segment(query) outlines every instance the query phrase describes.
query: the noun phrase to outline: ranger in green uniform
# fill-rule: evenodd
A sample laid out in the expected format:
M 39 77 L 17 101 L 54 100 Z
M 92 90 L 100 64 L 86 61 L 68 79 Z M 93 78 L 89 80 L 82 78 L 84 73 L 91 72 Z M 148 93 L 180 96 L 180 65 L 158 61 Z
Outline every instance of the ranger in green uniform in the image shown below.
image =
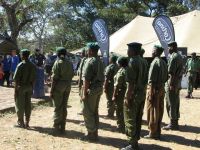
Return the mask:
M 31 94 L 32 96 L 34 82 L 36 78 L 36 68 L 29 60 L 30 51 L 27 49 L 22 49 L 21 51 L 21 55 L 22 61 L 17 67 L 13 79 L 14 77 L 15 85 L 15 96 L 14 94 L 15 100 L 15 107 L 18 119 L 16 127 L 18 127 L 25 128 L 23 127 L 29 128 L 29 124 L 31 112 Z M 24 122 L 24 114 L 25 116 L 25 125 Z
M 134 42 L 135 43 L 132 43 L 128 44 L 128 55 L 130 59 L 127 71 L 126 81 L 128 85 L 124 105 L 124 111 L 125 127 L 125 131 L 128 139 L 129 145 L 121 150 L 138 149 L 138 145 L 138 141 L 140 138 L 141 124 L 144 105 L 144 97 L 141 95 L 144 95 L 144 80 L 147 78 L 144 76 L 145 70 L 147 68 L 144 67 L 142 58 L 140 57 L 140 53 L 142 44 Z
M 117 73 L 114 77 L 114 88 L 113 97 L 112 99 L 115 104 L 116 108 L 117 123 L 118 131 L 124 133 L 125 131 L 124 116 L 123 112 L 123 108 L 124 98 L 127 86 L 126 83 L 126 68 L 128 64 L 128 61 L 126 57 L 119 57 L 117 61 L 119 68 L 118 72 Z
M 106 67 L 105 71 L 105 75 L 104 90 L 107 100 L 107 104 L 108 112 L 107 117 L 111 118 L 115 117 L 114 116 L 115 107 L 113 102 L 112 99 L 114 87 L 114 77 L 118 70 L 118 67 L 116 63 L 117 59 L 117 56 L 111 56 L 109 60 L 109 65 Z
M 187 60 L 186 67 L 186 72 L 188 75 L 188 86 L 187 91 L 188 89 L 188 96 L 187 94 L 186 98 L 192 98 L 192 94 L 194 86 L 196 80 L 197 74 L 199 70 L 199 64 L 200 66 L 198 58 L 196 57 L 196 53 L 192 53 L 191 56 L 192 54 L 192 58 L 190 58 Z
M 87 54 L 87 47 L 84 47 L 82 50 L 82 57 L 83 57 L 81 61 L 78 69 L 78 73 L 79 79 L 78 80 L 79 94 L 79 95 L 82 100 L 83 92 L 83 79 L 82 78 L 84 65 L 86 64 L 86 61 L 88 57 Z M 78 114 L 82 115 L 82 109 L 81 112 Z
M 99 119 L 98 110 L 100 98 L 102 94 L 103 90 L 104 74 L 104 65 L 103 63 L 98 56 L 98 51 L 99 47 L 97 43 L 89 43 L 87 44 L 88 48 L 88 57 L 89 57 L 84 67 L 83 76 L 83 81 L 84 89 L 82 101 L 83 101 L 83 113 L 86 129 L 87 127 L 88 134 L 86 135 L 86 139 L 92 141 L 96 141 L 98 138 L 98 133 Z
M 161 125 L 164 109 L 164 94 L 165 96 L 164 87 L 165 83 L 167 80 L 167 65 L 165 61 L 160 57 L 164 49 L 160 46 L 159 45 L 155 45 L 153 51 L 152 56 L 154 59 L 151 64 L 150 66 L 148 78 L 148 84 L 149 88 L 147 100 L 147 119 L 149 131 L 149 134 L 144 138 L 147 138 L 160 139 L 161 129 Z
M 72 66 L 71 62 L 67 59 L 65 58 L 66 54 L 66 49 L 63 47 L 59 47 L 55 50 L 57 51 L 58 58 L 55 62 L 52 69 L 52 85 L 50 93 L 50 97 L 53 99 L 54 107 L 55 105 L 54 114 L 54 123 L 53 127 L 54 127 L 56 133 L 63 133 L 65 132 L 65 128 L 67 113 L 67 104 L 71 88 L 71 83 L 73 75 L 74 75 Z
M 168 80 L 165 85 L 165 90 L 166 94 L 165 95 L 167 112 L 170 119 L 171 119 L 169 124 L 166 126 L 162 128 L 165 130 L 178 130 L 179 128 L 178 124 L 178 120 L 180 116 L 179 110 L 180 102 L 180 97 L 179 95 L 181 87 L 181 82 L 183 71 L 183 60 L 182 56 L 178 53 L 177 47 L 177 43 L 173 41 L 168 44 L 168 49 L 170 54 L 171 54 L 169 59 L 168 62 Z

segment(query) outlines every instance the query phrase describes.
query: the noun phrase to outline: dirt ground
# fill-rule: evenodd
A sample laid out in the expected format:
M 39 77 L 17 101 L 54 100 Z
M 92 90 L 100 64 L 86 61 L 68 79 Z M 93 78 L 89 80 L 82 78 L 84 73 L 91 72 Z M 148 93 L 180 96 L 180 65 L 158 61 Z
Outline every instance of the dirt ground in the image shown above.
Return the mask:
M 113 150 L 123 148 L 126 144 L 126 136 L 116 131 L 116 120 L 105 119 L 106 113 L 106 100 L 104 95 L 102 95 L 99 111 L 100 117 L 99 142 L 95 143 L 91 143 L 81 140 L 81 139 L 86 131 L 85 127 L 80 125 L 83 121 L 83 117 L 77 114 L 81 110 L 77 87 L 73 86 L 69 100 L 68 107 L 68 114 L 66 128 L 66 134 L 60 137 L 52 135 L 52 123 L 53 107 L 46 105 L 41 105 L 34 109 L 32 113 L 31 120 L 30 124 L 31 128 L 30 130 L 15 128 L 13 126 L 16 122 L 16 115 L 12 113 L 0 114 L 0 150 L 73 150 Z M 161 141 L 153 140 L 149 140 L 142 138 L 139 142 L 141 149 L 146 150 L 187 150 L 200 149 L 200 91 L 196 90 L 193 95 L 195 98 L 187 101 L 184 97 L 186 93 L 186 90 L 181 90 L 181 108 L 180 106 L 181 117 L 179 122 L 180 124 L 180 131 L 162 131 L 162 137 Z M 144 124 L 142 127 L 142 131 L 141 136 L 147 135 L 148 131 L 147 125 L 145 124 L 146 116 L 146 109 L 144 109 L 144 117 L 143 115 Z M 168 118 L 165 110 L 163 121 L 163 125 L 168 123 L 169 119 Z

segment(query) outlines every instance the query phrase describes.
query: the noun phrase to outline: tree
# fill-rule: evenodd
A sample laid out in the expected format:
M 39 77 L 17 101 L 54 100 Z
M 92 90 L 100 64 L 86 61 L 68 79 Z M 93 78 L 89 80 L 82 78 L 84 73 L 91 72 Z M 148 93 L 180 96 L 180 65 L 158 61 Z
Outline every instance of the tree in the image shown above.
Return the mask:
M 48 1 L 39 1 L 36 3 L 38 4 L 33 7 L 35 8 L 31 10 L 31 16 L 33 19 L 32 23 L 27 25 L 25 34 L 27 34 L 26 37 L 29 36 L 33 36 L 37 43 L 37 47 L 40 49 L 43 49 L 45 42 L 44 44 L 44 39 L 45 39 L 49 36 L 50 32 L 52 32 L 50 28 L 49 27 L 49 21 L 51 18 L 53 12 L 52 11 L 52 3 Z
M 6 19 L 7 23 L 5 26 L 7 26 L 7 30 L 5 31 L 6 35 L 10 34 L 9 37 L 9 38 L 17 47 L 17 37 L 18 37 L 20 32 L 24 27 L 24 26 L 30 22 L 32 22 L 33 19 L 29 17 L 29 13 L 28 13 L 32 6 L 31 4 L 27 5 L 26 6 L 24 2 L 23 4 L 23 0 L 17 0 L 16 2 L 12 2 L 8 0 L 0 0 L 0 5 L 3 9 L 4 10 L 3 14 L 5 14 L 5 17 L 1 19 Z M 4 37 L 4 35 L 2 35 L 0 36 Z

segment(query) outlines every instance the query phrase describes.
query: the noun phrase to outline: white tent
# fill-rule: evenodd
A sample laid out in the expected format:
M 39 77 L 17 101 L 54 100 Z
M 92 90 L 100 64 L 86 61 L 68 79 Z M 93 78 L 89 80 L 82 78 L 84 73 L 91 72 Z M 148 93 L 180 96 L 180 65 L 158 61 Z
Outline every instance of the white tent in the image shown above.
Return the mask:
M 154 30 L 152 24 L 154 18 L 139 16 L 136 17 L 136 18 L 110 36 L 110 52 L 118 53 L 118 54 L 126 56 L 127 50 L 127 43 L 134 42 L 139 42 L 143 44 L 143 47 L 146 51 L 144 55 L 144 57 L 151 57 L 152 47 L 156 44 L 160 44 L 160 43 Z M 171 18 L 172 21 L 174 25 L 175 33 L 175 38 L 179 47 L 187 47 L 188 51 L 188 55 L 195 51 L 199 56 L 200 54 L 200 11 L 195 10 L 189 13 L 183 15 L 172 17 Z

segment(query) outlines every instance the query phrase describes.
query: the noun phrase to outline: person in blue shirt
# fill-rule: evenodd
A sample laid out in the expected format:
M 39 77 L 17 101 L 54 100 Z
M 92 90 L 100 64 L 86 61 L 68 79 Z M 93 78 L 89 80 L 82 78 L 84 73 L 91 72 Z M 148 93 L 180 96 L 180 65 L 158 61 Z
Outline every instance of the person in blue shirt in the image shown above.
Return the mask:
M 4 77 L 3 78 L 3 86 L 5 81 L 7 82 L 7 87 L 10 87 L 10 79 L 9 81 L 10 73 L 11 63 L 11 59 L 10 55 L 4 55 L 3 64 Z
M 12 57 L 11 58 L 11 63 L 10 74 L 11 78 L 10 83 L 12 85 L 13 76 L 17 67 L 17 65 L 18 65 L 20 61 L 19 57 L 16 53 L 16 50 L 12 50 L 11 53 Z

